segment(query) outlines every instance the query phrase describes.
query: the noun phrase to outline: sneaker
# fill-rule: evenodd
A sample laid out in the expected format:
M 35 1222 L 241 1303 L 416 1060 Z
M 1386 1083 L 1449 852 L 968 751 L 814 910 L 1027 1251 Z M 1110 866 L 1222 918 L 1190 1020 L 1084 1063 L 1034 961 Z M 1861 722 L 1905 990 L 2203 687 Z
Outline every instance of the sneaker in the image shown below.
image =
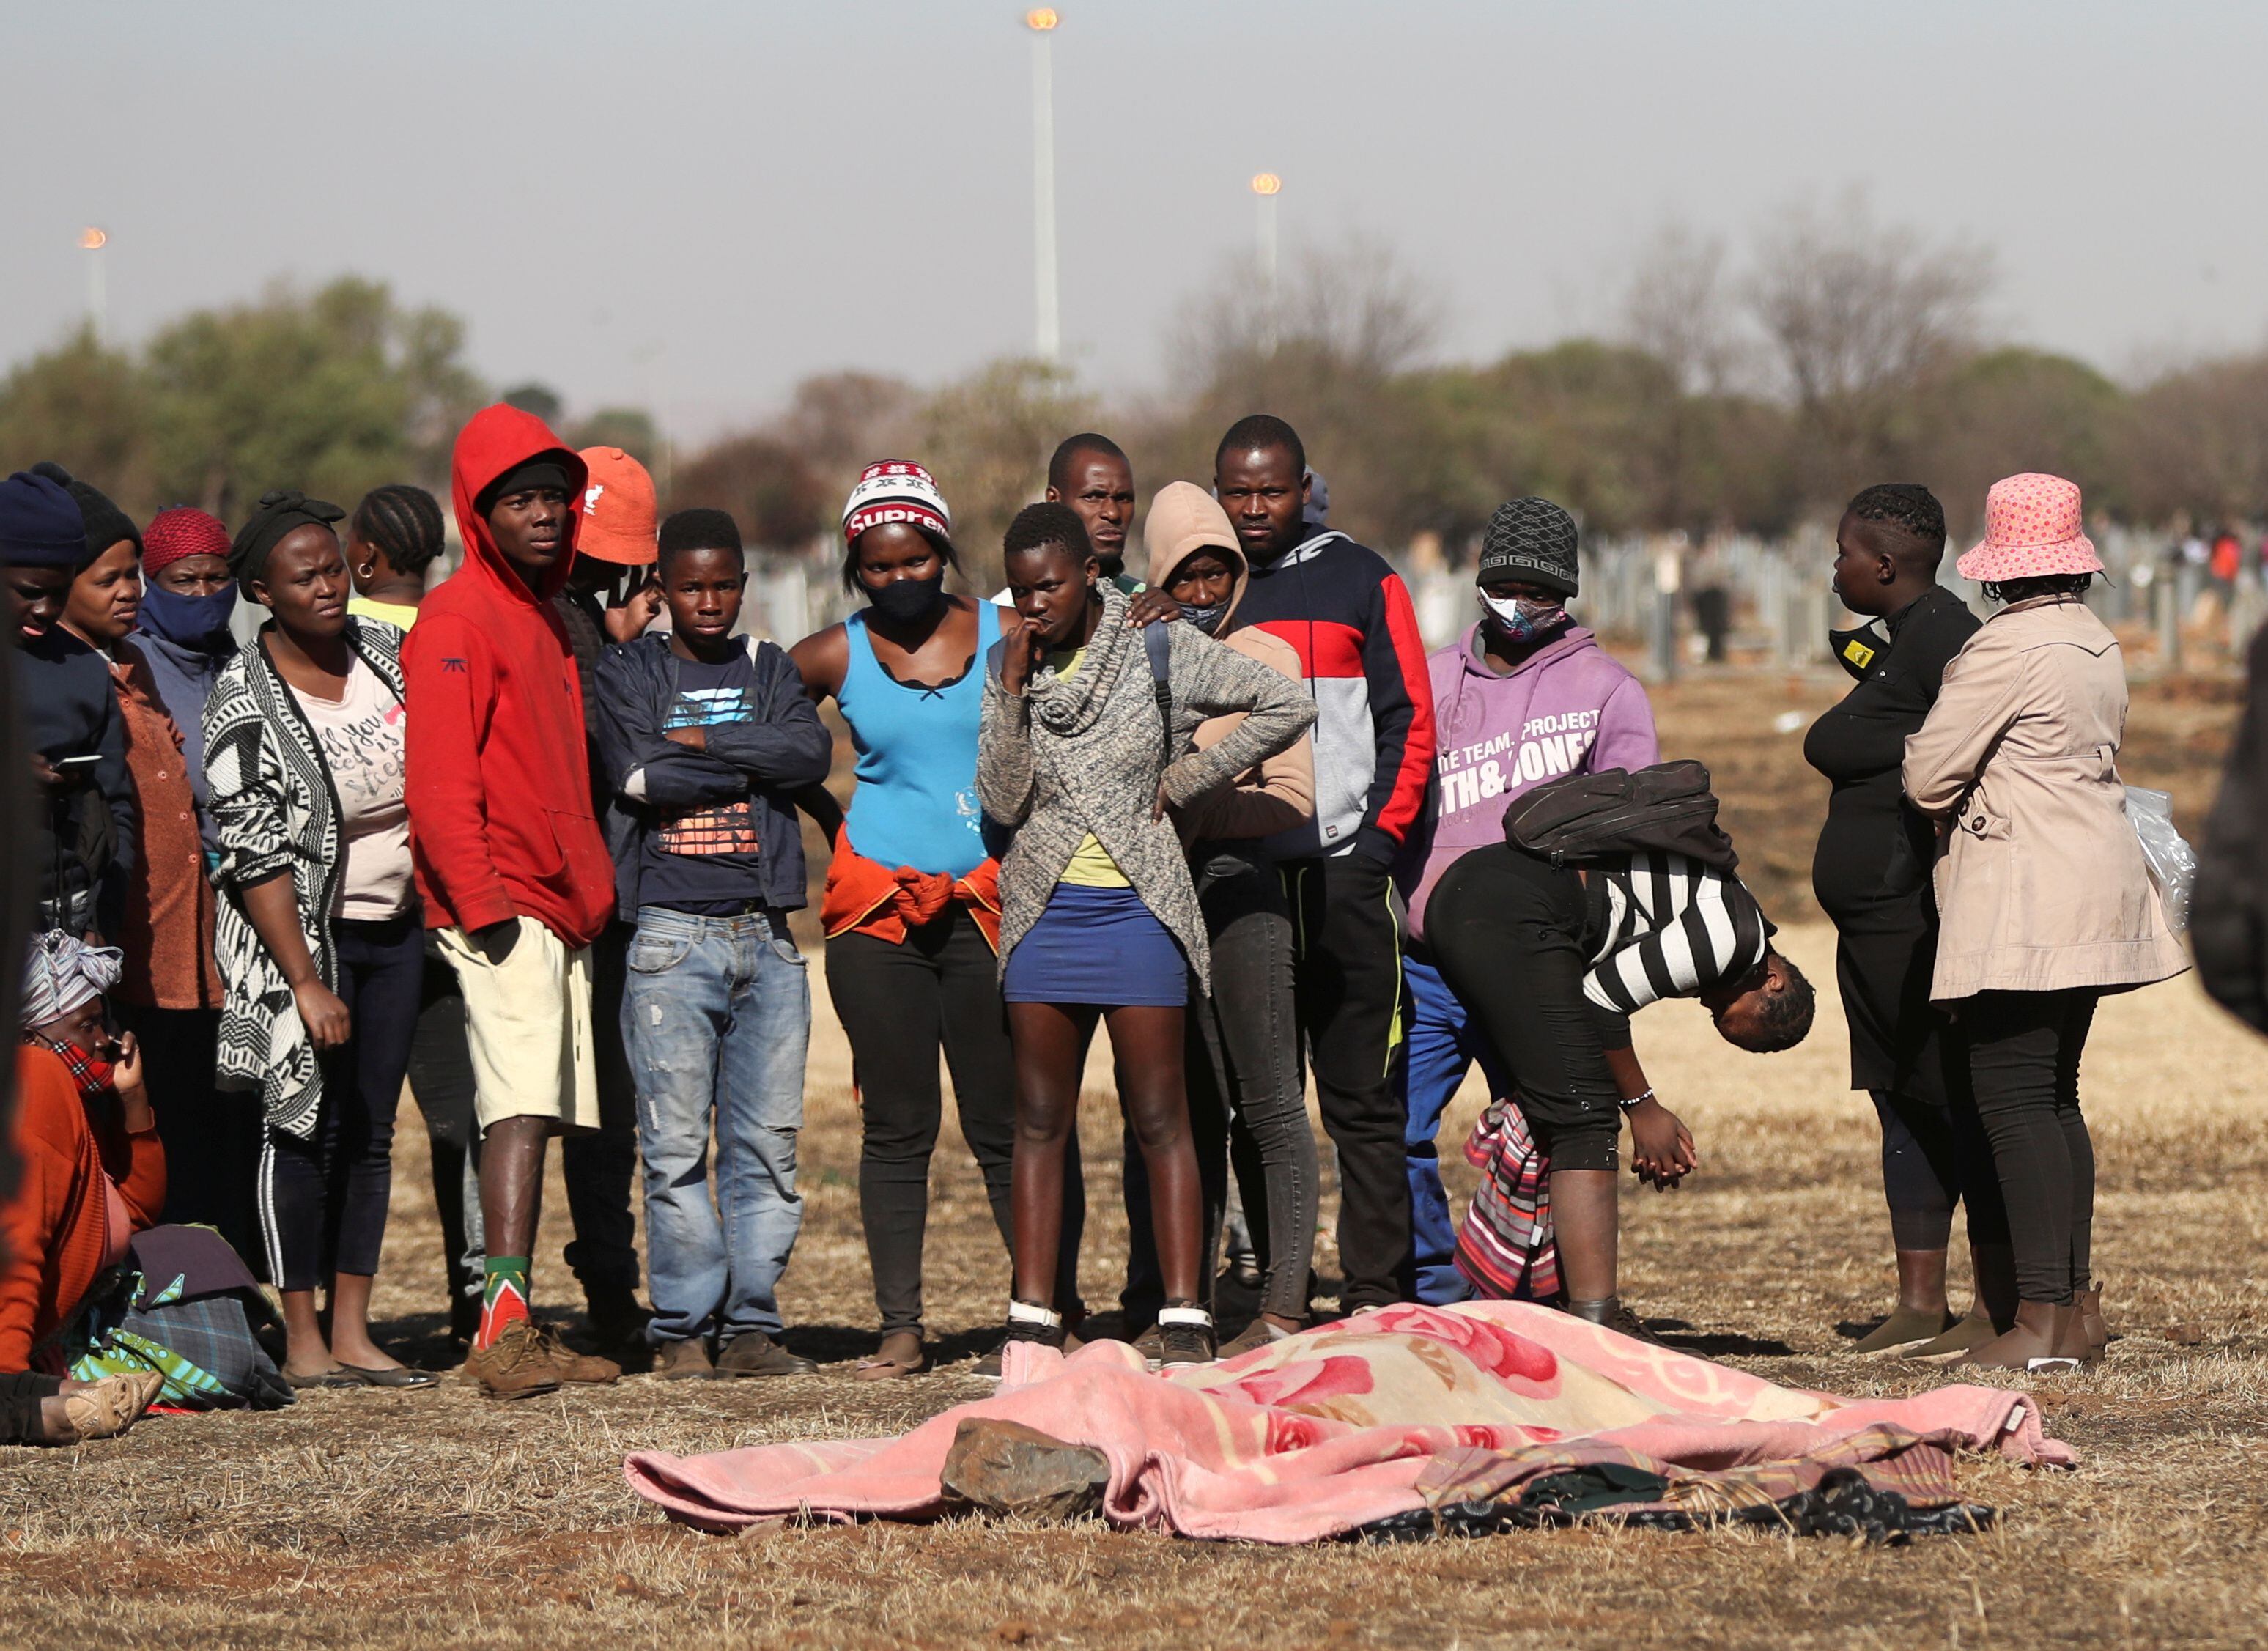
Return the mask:
M 818 1367 L 813 1360 L 792 1353 L 767 1333 L 749 1330 L 735 1336 L 725 1345 L 715 1365 L 719 1376 L 741 1377 L 796 1376 L 814 1374 Z
M 652 1373 L 661 1380 L 708 1380 L 716 1378 L 718 1373 L 704 1339 L 697 1337 L 660 1344 L 652 1360 Z
M 1157 1367 L 1162 1357 L 1162 1332 L 1157 1323 L 1153 1323 L 1133 1339 L 1131 1345 L 1153 1369 Z
M 610 1359 L 580 1353 L 569 1347 L 549 1326 L 537 1326 L 537 1331 L 545 1356 L 550 1360 L 559 1382 L 606 1384 L 615 1382 L 622 1374 L 620 1365 Z
M 463 1371 L 490 1397 L 506 1400 L 524 1398 L 556 1390 L 563 1379 L 546 1350 L 543 1337 L 530 1320 L 515 1320 L 489 1346 L 473 1346 L 468 1352 Z
M 1561 1309 L 1572 1316 L 1650 1345 L 1665 1347 L 1668 1345 L 1647 1330 L 1643 1321 L 1616 1295 L 1594 1301 L 1565 1301 Z
M 1256 1316 L 1244 1330 L 1230 1342 L 1219 1349 L 1217 1358 L 1224 1361 L 1281 1340 L 1292 1338 L 1295 1332 L 1287 1331 L 1271 1323 L 1264 1317 Z
M 1159 1368 L 1210 1364 L 1215 1360 L 1214 1323 L 1211 1315 L 1200 1306 L 1169 1304 L 1161 1309 L 1157 1327 L 1160 1349 L 1157 1363 Z

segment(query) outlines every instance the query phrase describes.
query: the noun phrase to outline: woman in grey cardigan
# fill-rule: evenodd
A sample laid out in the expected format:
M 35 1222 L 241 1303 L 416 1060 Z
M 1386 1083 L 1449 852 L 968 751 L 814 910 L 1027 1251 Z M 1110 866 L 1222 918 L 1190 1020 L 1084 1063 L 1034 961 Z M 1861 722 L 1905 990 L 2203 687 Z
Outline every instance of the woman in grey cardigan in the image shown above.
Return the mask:
M 1183 624 L 1171 624 L 1156 650 L 1126 620 L 1126 599 L 1104 580 L 1079 516 L 1053 503 L 1022 511 L 1005 537 L 1005 567 L 1017 610 L 987 671 L 976 777 L 983 811 L 1015 834 L 1001 862 L 999 954 L 1019 1085 L 1012 1199 L 1016 1261 L 1008 1338 L 1061 1346 L 1065 1325 L 1052 1300 L 1065 1144 L 1074 1125 L 1084 1054 L 1098 1014 L 1108 1024 L 1129 1115 L 1149 1175 L 1167 1304 L 1159 1319 L 1165 1363 L 1200 1363 L 1212 1358 L 1212 1320 L 1200 1304 L 1200 1192 L 1183 1084 L 1183 1021 L 1191 977 L 1199 993 L 1210 991 L 1206 932 L 1177 833 L 1165 810 L 1188 803 L 1292 744 L 1314 720 L 1314 707 L 1298 683 Z M 1241 711 L 1245 719 L 1219 744 L 1194 752 L 1190 736 L 1206 718 Z

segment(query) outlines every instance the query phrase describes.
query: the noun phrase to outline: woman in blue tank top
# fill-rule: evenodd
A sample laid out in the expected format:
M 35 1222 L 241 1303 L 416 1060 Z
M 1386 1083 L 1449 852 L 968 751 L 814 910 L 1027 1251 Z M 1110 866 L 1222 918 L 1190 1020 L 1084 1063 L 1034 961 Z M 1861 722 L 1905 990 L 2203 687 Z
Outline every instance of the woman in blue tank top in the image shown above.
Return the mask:
M 1014 1124 L 1014 1066 L 997 977 L 998 871 L 975 789 L 984 656 L 1001 632 L 998 608 L 944 589 L 946 571 L 959 568 L 946 504 L 925 469 L 908 461 L 869 465 L 844 508 L 845 586 L 871 606 L 800 642 L 790 652 L 815 704 L 832 697 L 850 730 L 857 757 L 848 815 L 821 787 L 798 797 L 835 845 L 822 909 L 828 992 L 851 1046 L 864 1124 L 858 1191 L 883 1337 L 876 1353 L 857 1367 L 864 1380 L 913 1375 L 925 1369 L 922 1281 L 929 1166 L 941 1122 L 939 1048 L 951 1074 L 961 1131 L 978 1162 L 1004 1243 L 1010 1241 L 1009 1191 Z M 1068 1178 L 1057 1299 L 1076 1303 L 1076 1258 L 1085 1210 L 1074 1171 Z

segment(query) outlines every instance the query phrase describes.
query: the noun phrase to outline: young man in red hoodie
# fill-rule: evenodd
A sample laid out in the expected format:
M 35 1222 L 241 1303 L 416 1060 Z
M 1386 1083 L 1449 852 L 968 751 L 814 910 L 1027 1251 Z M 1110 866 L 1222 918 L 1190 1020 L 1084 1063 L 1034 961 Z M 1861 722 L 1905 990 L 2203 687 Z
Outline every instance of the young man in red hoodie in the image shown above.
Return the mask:
M 427 920 L 462 983 L 482 1141 L 480 1177 L 488 1249 L 483 1309 L 467 1369 L 492 1397 L 516 1398 L 551 1390 L 563 1382 L 613 1381 L 616 1364 L 573 1353 L 530 1318 L 528 1279 L 548 1137 L 598 1126 L 589 949 L 613 914 L 614 866 L 593 814 L 578 674 L 562 622 L 549 602 L 568 578 L 586 475 L 585 461 L 535 416 L 504 404 L 479 412 L 458 436 L 453 457 L 452 500 L 466 552 L 463 568 L 426 599 L 401 651 L 408 694 L 407 788 L 414 859 Z

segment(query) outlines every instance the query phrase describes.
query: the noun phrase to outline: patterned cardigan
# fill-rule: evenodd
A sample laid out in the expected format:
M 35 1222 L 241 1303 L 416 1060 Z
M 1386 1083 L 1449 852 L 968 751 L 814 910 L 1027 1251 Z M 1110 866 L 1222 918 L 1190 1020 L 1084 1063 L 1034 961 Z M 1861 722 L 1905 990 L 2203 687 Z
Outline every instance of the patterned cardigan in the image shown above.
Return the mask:
M 1211 993 L 1207 936 L 1174 821 L 1152 817 L 1161 781 L 1168 801 L 1179 808 L 1293 744 L 1314 720 L 1315 708 L 1302 684 L 1182 623 L 1168 625 L 1173 763 L 1167 766 L 1152 675 L 1140 633 L 1125 623 L 1126 598 L 1106 585 L 1103 612 L 1079 671 L 1067 679 L 1043 665 L 1034 672 L 1022 696 L 1009 695 L 987 661 L 976 784 L 985 814 L 1015 833 L 1001 860 L 1000 967 L 1042 913 L 1079 841 L 1093 831 L 1149 910 L 1180 942 L 1202 992 Z M 1202 721 L 1230 712 L 1248 713 L 1225 738 L 1204 750 L 1191 750 L 1191 737 Z
M 283 972 L 257 934 L 242 903 L 242 889 L 289 870 L 311 955 L 327 987 L 336 990 L 336 957 L 331 927 L 342 851 L 339 799 L 316 733 L 269 658 L 265 627 L 260 638 L 228 662 L 217 676 L 202 719 L 210 808 L 220 838 L 215 949 L 225 991 L 217 1060 L 220 1087 L 258 1090 L 269 1127 L 305 1139 L 313 1131 L 321 1095 L 320 1065 Z M 382 622 L 350 616 L 346 622 L 348 644 L 398 698 L 406 695 L 398 654 L 403 632 Z

